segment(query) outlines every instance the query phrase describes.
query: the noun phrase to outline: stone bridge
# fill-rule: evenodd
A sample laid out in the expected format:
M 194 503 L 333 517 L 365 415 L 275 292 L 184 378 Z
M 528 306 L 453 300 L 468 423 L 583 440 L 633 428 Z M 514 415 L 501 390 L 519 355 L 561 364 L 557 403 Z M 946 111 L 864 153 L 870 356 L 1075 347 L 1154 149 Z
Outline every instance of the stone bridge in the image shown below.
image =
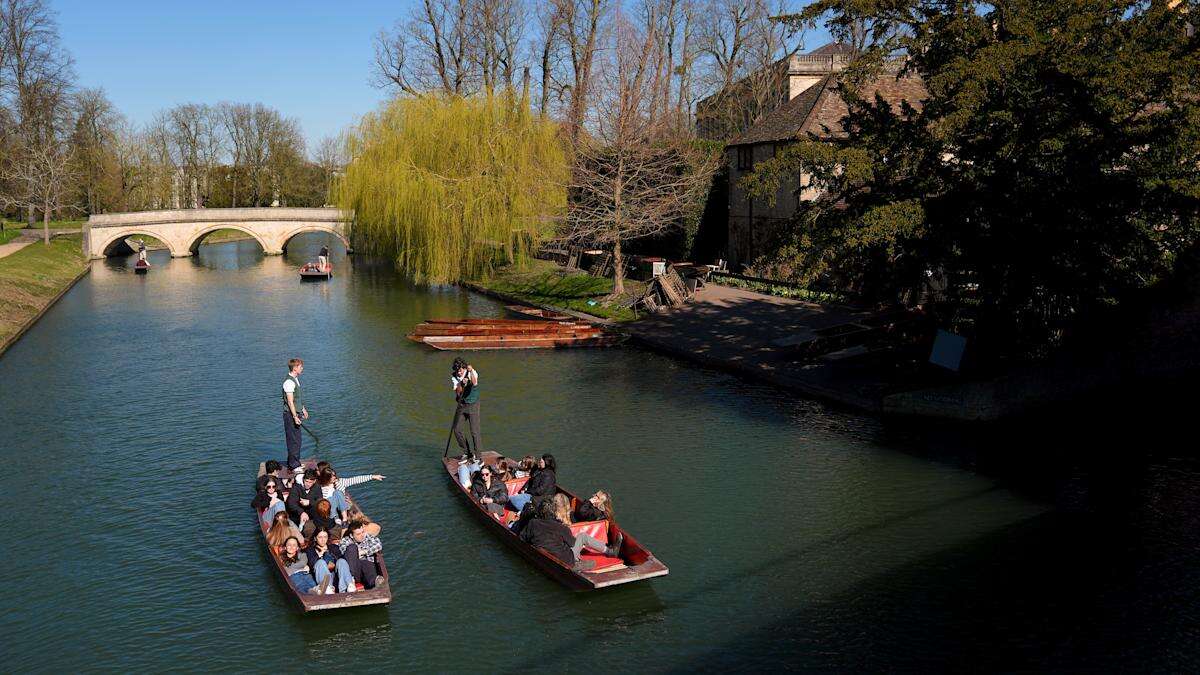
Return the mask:
M 259 208 L 212 208 L 150 211 L 91 215 L 83 228 L 83 253 L 94 259 L 129 251 L 123 240 L 138 235 L 148 235 L 163 242 L 173 257 L 186 257 L 195 254 L 206 236 L 219 229 L 234 229 L 245 233 L 257 241 L 266 255 L 282 255 L 291 237 L 308 232 L 323 232 L 335 236 L 350 250 L 348 226 L 353 218 L 353 213 L 334 208 L 263 207 Z

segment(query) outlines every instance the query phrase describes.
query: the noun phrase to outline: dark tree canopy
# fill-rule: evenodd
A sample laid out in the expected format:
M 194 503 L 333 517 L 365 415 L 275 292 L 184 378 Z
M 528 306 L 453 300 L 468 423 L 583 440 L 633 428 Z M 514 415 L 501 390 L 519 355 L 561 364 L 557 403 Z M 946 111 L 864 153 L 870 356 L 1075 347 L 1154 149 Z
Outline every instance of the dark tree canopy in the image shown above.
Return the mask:
M 826 193 L 782 233 L 783 252 L 801 279 L 834 278 L 877 300 L 895 300 L 936 270 L 949 274 L 951 300 L 979 338 L 1027 354 L 1052 345 L 1066 321 L 1099 305 L 1111 305 L 1170 274 L 1176 258 L 1196 242 L 1200 188 L 1200 43 L 1187 23 L 1200 3 L 1103 0 L 1003 0 L 996 2 L 913 0 L 821 0 L 783 21 L 799 26 L 825 20 L 837 38 L 865 37 L 865 52 L 842 80 L 851 113 L 842 121 L 849 138 L 838 145 L 802 139 L 747 179 L 747 186 L 763 197 L 802 167 Z M 892 109 L 881 99 L 865 100 L 854 95 L 857 84 L 904 73 L 923 77 L 929 96 L 918 108 Z

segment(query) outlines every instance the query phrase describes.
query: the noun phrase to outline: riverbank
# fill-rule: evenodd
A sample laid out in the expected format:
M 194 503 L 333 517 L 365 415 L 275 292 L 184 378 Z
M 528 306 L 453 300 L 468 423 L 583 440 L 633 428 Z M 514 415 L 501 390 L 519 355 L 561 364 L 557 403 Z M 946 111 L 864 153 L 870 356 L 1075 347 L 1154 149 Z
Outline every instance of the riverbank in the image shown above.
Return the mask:
M 637 315 L 622 302 L 645 293 L 645 282 L 625 279 L 625 294 L 612 302 L 605 303 L 613 288 L 612 278 L 595 277 L 577 270 L 569 270 L 550 261 L 533 259 L 521 267 L 512 266 L 499 269 L 487 279 L 464 284 L 467 288 L 511 302 L 520 303 L 579 314 L 581 318 L 608 323 L 633 321 Z
M 0 355 L 29 329 L 45 311 L 90 270 L 89 261 L 81 254 L 81 235 L 67 235 L 53 238 L 48 246 L 36 243 L 31 244 L 0 260 Z

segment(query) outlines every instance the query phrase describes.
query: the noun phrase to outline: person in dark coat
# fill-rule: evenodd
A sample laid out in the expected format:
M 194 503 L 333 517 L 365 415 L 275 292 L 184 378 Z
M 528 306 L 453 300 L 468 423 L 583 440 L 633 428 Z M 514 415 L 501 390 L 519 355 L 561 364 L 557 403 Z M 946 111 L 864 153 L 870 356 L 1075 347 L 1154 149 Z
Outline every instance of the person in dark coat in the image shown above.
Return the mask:
M 290 518 L 296 525 L 302 527 L 310 517 L 317 500 L 322 497 L 320 489 L 317 485 L 317 472 L 312 469 L 307 469 L 302 478 L 289 492 L 286 502 L 286 508 Z
M 509 499 L 507 487 L 503 481 L 499 479 L 493 467 L 485 464 L 473 477 L 470 490 L 473 498 L 482 505 L 490 514 L 502 514 Z
M 548 453 L 540 458 L 533 470 L 530 477 L 518 494 L 510 496 L 510 503 L 515 511 L 521 512 L 531 501 L 536 505 L 557 493 L 556 472 L 556 462 L 554 456 Z
M 574 522 L 608 520 L 611 526 L 613 518 L 613 509 L 611 497 L 602 490 L 595 493 L 585 501 L 581 502 L 577 507 L 574 514 Z
M 582 533 L 574 536 L 568 526 L 570 519 L 570 502 L 566 495 L 558 494 L 554 498 L 543 501 L 537 508 L 537 517 L 530 520 L 521 531 L 520 538 L 527 543 L 541 549 L 577 571 L 585 571 L 595 566 L 592 561 L 581 560 L 580 556 L 585 549 L 611 557 L 618 557 L 622 543 L 620 535 L 614 546 L 609 546 L 589 535 Z

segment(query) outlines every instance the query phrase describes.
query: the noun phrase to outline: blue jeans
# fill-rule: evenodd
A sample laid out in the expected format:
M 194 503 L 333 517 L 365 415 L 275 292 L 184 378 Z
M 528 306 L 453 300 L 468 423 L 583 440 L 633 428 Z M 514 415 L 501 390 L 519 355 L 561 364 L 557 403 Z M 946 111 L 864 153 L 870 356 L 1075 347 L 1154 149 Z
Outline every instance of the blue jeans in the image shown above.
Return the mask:
M 519 493 L 514 495 L 509 495 L 509 503 L 518 513 L 523 510 L 524 506 L 532 500 L 532 496 L 527 493 Z
M 308 592 L 317 585 L 310 573 L 298 572 L 290 576 L 291 581 L 298 591 L 303 594 Z
M 328 499 L 331 507 L 331 513 L 337 516 L 343 511 L 347 511 L 349 507 L 349 504 L 343 492 L 335 489 Z
M 265 509 L 262 516 L 262 521 L 269 526 L 271 525 L 274 517 L 277 513 L 285 510 L 285 504 L 282 500 Z
M 337 581 L 337 592 L 342 593 L 346 592 L 350 584 L 356 583 L 355 582 L 348 563 L 344 558 L 339 558 L 336 563 Z
M 482 467 L 482 462 L 475 462 L 463 464 L 458 467 L 458 477 L 460 485 L 464 487 L 468 486 L 471 481 L 471 476 Z

